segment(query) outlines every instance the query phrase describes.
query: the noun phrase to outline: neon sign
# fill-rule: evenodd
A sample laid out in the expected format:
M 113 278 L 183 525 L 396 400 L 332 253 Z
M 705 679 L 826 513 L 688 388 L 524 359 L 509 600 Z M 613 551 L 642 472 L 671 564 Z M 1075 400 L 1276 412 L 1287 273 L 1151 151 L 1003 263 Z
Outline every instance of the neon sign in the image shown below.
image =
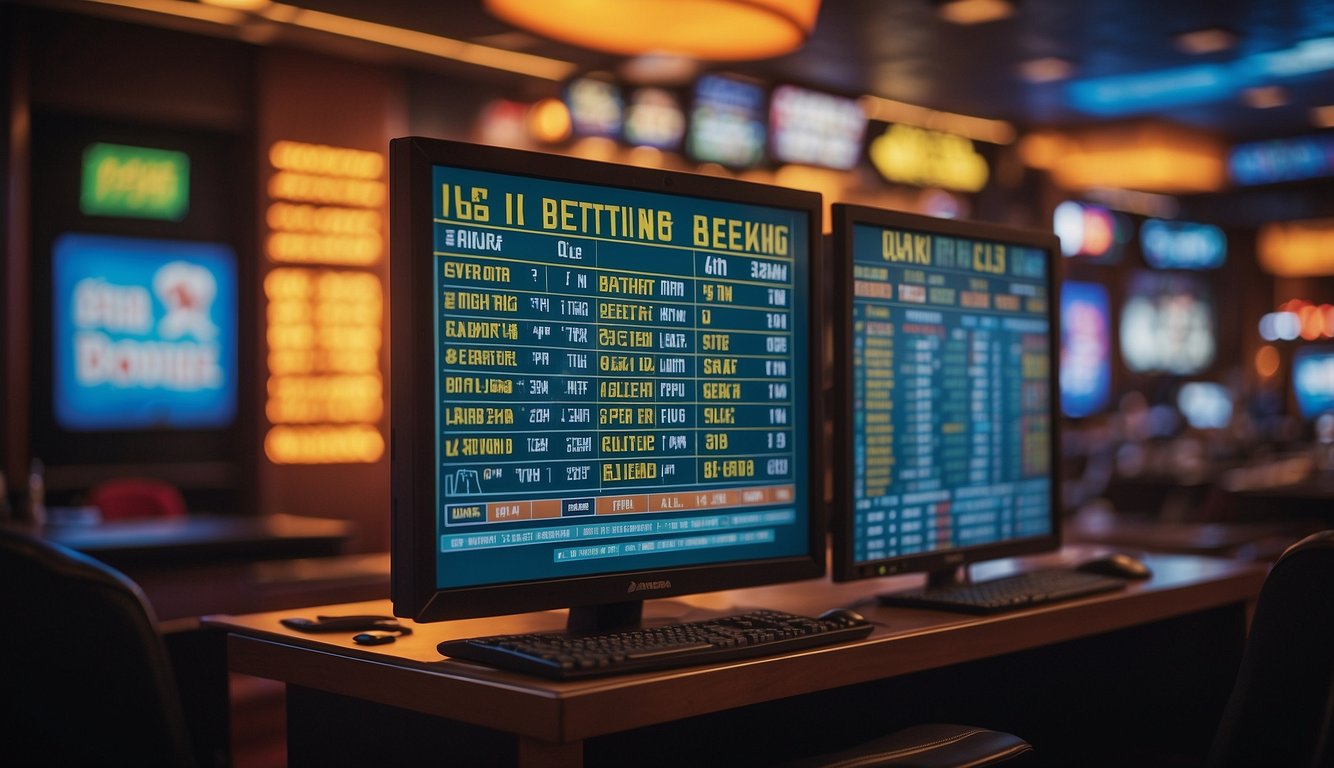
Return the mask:
M 1053 215 L 1053 229 L 1060 240 L 1062 253 L 1067 257 L 1079 257 L 1095 263 L 1112 263 L 1119 260 L 1121 253 L 1121 235 L 1122 223 L 1114 213 L 1100 206 L 1069 201 L 1064 201 L 1057 206 Z
M 53 291 L 54 397 L 56 421 L 67 430 L 175 429 L 225 427 L 233 421 L 236 406 L 237 300 L 235 256 L 228 247 L 218 244 L 67 234 L 56 239 L 53 256 Z
M 188 211 L 189 193 L 189 157 L 183 152 L 105 143 L 93 143 L 83 153 L 80 210 L 87 215 L 157 219 L 180 221 Z
M 869 159 L 887 181 L 918 186 L 938 187 L 961 192 L 978 192 L 984 187 L 989 177 L 989 167 L 970 139 L 957 135 L 927 130 L 903 124 L 892 124 L 872 142 L 869 149 Z
M 269 230 L 264 249 L 271 262 L 281 265 L 270 270 L 264 280 L 268 379 L 264 414 L 272 425 L 265 437 L 265 454 L 276 464 L 371 463 L 382 457 L 385 443 L 378 426 L 384 407 L 380 354 L 383 344 L 383 287 L 379 276 L 363 268 L 377 265 L 383 258 L 384 157 L 381 153 L 280 140 L 270 149 L 269 158 L 274 171 L 268 186 L 271 201 L 264 217 Z
M 1161 269 L 1186 269 L 1201 270 L 1218 268 L 1225 262 L 1227 250 L 1227 240 L 1221 229 L 1212 225 L 1151 219 L 1143 223 L 1140 230 L 1140 241 L 1143 254 L 1150 266 Z
M 1278 79 L 1308 75 L 1334 70 L 1334 37 L 1325 37 L 1301 42 L 1287 49 L 1245 56 L 1226 63 L 1200 64 L 1142 73 L 1093 78 L 1071 83 L 1066 91 L 1070 106 L 1089 114 L 1111 116 L 1148 112 L 1228 99 L 1241 90 Z
M 1239 145 L 1233 148 L 1229 157 L 1228 166 L 1231 177 L 1237 184 L 1256 185 L 1334 176 L 1334 135 L 1321 135 L 1257 142 Z

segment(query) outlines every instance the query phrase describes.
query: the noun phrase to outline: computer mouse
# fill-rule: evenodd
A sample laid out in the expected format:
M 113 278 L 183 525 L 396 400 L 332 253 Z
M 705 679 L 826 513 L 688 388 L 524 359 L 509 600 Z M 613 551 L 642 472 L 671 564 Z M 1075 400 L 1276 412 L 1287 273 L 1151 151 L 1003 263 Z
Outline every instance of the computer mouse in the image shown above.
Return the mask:
M 1075 570 L 1083 572 L 1129 579 L 1142 579 L 1150 577 L 1152 573 L 1151 569 L 1140 560 L 1128 554 L 1119 552 L 1113 553 L 1084 562 L 1076 566 Z
M 820 614 L 818 618 L 822 621 L 830 621 L 848 624 L 862 624 L 867 623 L 867 619 L 856 611 L 850 608 L 841 607 L 828 610 Z
M 360 645 L 378 645 L 387 644 L 395 642 L 400 633 L 391 631 L 375 630 L 359 633 L 353 636 L 353 641 Z

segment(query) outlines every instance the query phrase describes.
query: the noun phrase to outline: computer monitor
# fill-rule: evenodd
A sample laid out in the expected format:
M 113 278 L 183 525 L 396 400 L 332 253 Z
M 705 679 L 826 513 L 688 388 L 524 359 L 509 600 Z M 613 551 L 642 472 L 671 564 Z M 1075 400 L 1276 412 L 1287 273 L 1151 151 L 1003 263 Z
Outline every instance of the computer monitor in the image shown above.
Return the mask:
M 933 586 L 954 581 L 965 563 L 1057 548 L 1060 540 L 1056 480 L 1056 293 L 1052 274 L 1059 241 L 1050 234 L 845 205 L 833 205 L 835 369 L 834 452 L 833 575 L 839 581 L 926 570 Z
M 425 621 L 569 607 L 572 628 L 636 623 L 644 599 L 818 577 L 825 561 L 819 425 L 820 195 L 725 179 L 608 164 L 506 149 L 410 137 L 391 142 L 392 596 L 395 614 Z

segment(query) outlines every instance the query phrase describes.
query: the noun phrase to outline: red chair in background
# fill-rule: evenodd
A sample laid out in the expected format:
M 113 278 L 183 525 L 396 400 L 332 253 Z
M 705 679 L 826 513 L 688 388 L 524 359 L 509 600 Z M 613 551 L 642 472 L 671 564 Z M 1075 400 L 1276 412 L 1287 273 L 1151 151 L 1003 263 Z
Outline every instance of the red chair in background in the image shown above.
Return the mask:
M 87 497 L 87 504 L 99 508 L 103 522 L 126 520 L 181 517 L 186 516 L 187 508 L 184 498 L 178 489 L 166 482 L 149 478 L 120 478 L 101 483 L 90 490 Z

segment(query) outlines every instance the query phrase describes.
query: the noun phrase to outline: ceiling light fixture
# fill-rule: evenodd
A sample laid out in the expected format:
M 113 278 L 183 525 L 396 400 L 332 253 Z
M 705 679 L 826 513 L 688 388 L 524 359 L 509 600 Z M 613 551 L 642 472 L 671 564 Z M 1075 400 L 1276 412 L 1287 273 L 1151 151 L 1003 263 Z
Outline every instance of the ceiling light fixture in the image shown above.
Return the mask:
M 1043 57 L 1021 63 L 1018 68 L 1020 76 L 1027 82 L 1039 84 L 1053 82 L 1068 79 L 1073 72 L 1074 66 L 1069 60 L 1058 57 Z
M 1001 20 L 1012 16 L 1015 10 L 1013 3 L 1008 0 L 947 0 L 937 5 L 937 12 L 944 21 L 959 25 L 974 25 Z
M 975 140 L 998 144 L 1010 144 L 1016 139 L 1015 127 L 1007 121 L 966 115 L 935 110 L 922 106 L 876 96 L 866 95 L 860 99 L 868 118 L 885 122 L 901 123 L 940 132 L 951 133 Z
M 1269 85 L 1271 86 L 1261 86 L 1245 89 L 1241 95 L 1243 103 L 1250 107 L 1257 109 L 1269 109 L 1283 106 L 1288 103 L 1286 91 L 1282 87 Z
M 815 27 L 820 0 L 543 0 L 485 0 L 485 7 L 498 18 L 517 27 L 572 45 L 620 55 L 635 56 L 651 53 L 679 55 L 703 60 L 736 61 L 769 58 L 801 48 Z
M 1183 52 L 1195 55 L 1201 55 L 1226 51 L 1232 49 L 1237 44 L 1237 35 L 1232 31 L 1219 27 L 1212 27 L 1180 33 L 1173 38 L 1175 46 Z
M 236 10 L 254 12 L 260 10 L 269 4 L 269 0 L 200 0 L 203 4 Z

